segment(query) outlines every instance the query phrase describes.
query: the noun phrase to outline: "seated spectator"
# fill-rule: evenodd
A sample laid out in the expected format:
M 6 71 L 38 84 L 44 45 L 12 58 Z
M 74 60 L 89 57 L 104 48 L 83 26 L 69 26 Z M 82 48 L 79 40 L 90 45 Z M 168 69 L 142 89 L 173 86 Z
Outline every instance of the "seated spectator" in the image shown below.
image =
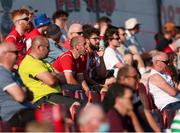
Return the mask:
M 132 52 L 130 53 L 137 54 L 143 54 L 145 51 L 144 47 L 140 44 L 136 36 L 137 32 L 138 34 L 140 30 L 140 24 L 136 18 L 130 18 L 125 21 L 126 35 L 127 33 L 126 40 L 126 44 L 130 50 Z
M 22 60 L 25 56 L 26 52 L 26 45 L 24 39 L 25 41 L 24 34 L 28 29 L 29 27 L 29 11 L 26 9 L 16 9 L 18 10 L 13 10 L 11 13 L 11 18 L 13 22 L 14 25 L 10 33 L 6 36 L 5 41 L 6 42 L 10 42 L 16 45 L 16 46 L 18 50 L 17 65 L 16 64 L 15 69 L 18 69 L 18 67 Z
M 78 23 L 75 23 L 71 24 L 68 30 L 67 37 L 67 38 L 64 44 L 64 48 L 68 50 L 72 49 L 71 48 L 70 43 L 72 38 L 78 36 L 82 36 L 83 34 L 83 32 L 82 25 Z
M 140 121 L 141 124 L 145 131 L 153 131 L 151 130 L 157 131 L 159 132 L 160 130 L 157 124 L 152 115 L 148 109 L 144 107 L 142 103 L 144 101 L 140 101 L 140 97 L 139 97 L 137 92 L 138 82 L 138 75 L 136 69 L 131 66 L 124 66 L 119 70 L 117 78 L 117 82 L 121 84 L 126 85 L 132 88 L 136 93 L 134 93 L 133 102 L 134 110 L 137 116 Z
M 134 53 L 132 53 L 130 49 L 128 49 L 130 48 L 126 46 L 125 41 L 126 43 L 126 38 L 127 34 L 125 32 L 125 28 L 123 27 L 119 27 L 118 30 L 119 35 L 120 39 L 120 45 L 121 46 L 117 47 L 118 52 L 123 56 L 123 59 L 128 63 L 126 64 L 133 65 L 134 62 L 137 62 L 137 67 L 141 75 L 142 74 L 145 72 L 145 67 L 142 57 L 141 58 L 140 54 Z
M 54 62 L 59 55 L 66 51 L 67 50 L 59 45 L 59 44 L 61 33 L 62 35 L 60 28 L 55 24 L 50 24 L 47 28 L 46 33 L 46 37 L 48 37 L 49 45 L 49 51 L 48 55 L 44 60 L 50 63 L 51 65 Z
M 75 100 L 70 98 L 64 97 L 62 95 L 60 85 L 61 82 L 54 71 L 50 64 L 42 60 L 48 55 L 49 50 L 49 46 L 48 41 L 45 37 L 41 36 L 38 36 L 32 40 L 32 48 L 30 54 L 25 57 L 20 66 L 18 71 L 20 76 L 21 77 L 24 84 L 33 92 L 34 98 L 32 102 L 36 105 L 38 106 L 42 104 L 43 103 L 60 103 L 64 104 L 69 107 L 75 102 Z
M 132 90 L 128 87 L 117 83 L 113 83 L 109 88 L 109 89 L 104 98 L 103 102 L 103 106 L 106 112 L 107 112 L 107 116 L 109 121 L 110 127 L 110 131 L 113 132 L 134 132 L 134 131 L 138 132 L 142 132 L 143 130 L 138 120 L 136 115 L 133 110 L 133 104 L 132 102 L 133 94 Z
M 99 105 L 91 104 L 90 103 L 86 105 L 87 106 L 83 108 L 80 112 L 79 116 L 78 121 L 80 132 L 108 132 L 109 130 L 109 124 L 107 123 L 105 115 L 102 109 Z
M 87 62 L 85 74 L 85 78 L 88 84 L 91 85 L 92 88 L 99 89 L 107 85 L 103 84 L 106 83 L 105 80 L 110 80 L 105 78 L 107 78 L 107 71 L 104 62 L 103 57 L 104 51 L 99 49 L 99 30 L 92 27 L 91 27 L 84 31 L 84 36 L 86 41 L 87 49 Z M 113 76 L 112 74 L 111 76 Z
M 166 53 L 161 52 L 157 52 L 153 57 L 152 62 L 153 60 L 153 67 L 151 70 L 151 71 L 148 84 L 150 93 L 151 93 L 156 106 L 157 106 L 158 109 L 163 110 L 168 109 L 172 110 L 176 110 L 180 108 L 180 96 L 179 91 L 180 89 L 175 87 L 171 77 L 168 75 L 164 73 L 164 71 L 168 63 L 168 57 Z
M 103 58 L 104 58 L 105 65 L 107 70 L 114 70 L 114 77 L 117 77 L 117 73 L 119 69 L 120 68 L 124 66 L 125 62 L 122 56 L 121 56 L 117 50 L 117 47 L 121 46 L 120 45 L 120 40 L 118 32 L 116 27 L 110 26 L 112 27 L 108 27 L 107 31 L 106 29 L 105 37 L 105 41 L 108 46 L 105 50 Z
M 34 115 L 34 111 L 35 110 L 31 109 L 24 104 L 26 101 L 26 95 L 25 90 L 18 85 L 13 78 L 11 71 L 13 69 L 13 65 L 15 64 L 17 56 L 18 51 L 15 45 L 10 43 L 2 43 L 0 46 L 0 76 L 1 74 L 0 83 L 0 89 L 1 87 L 0 93 L 1 97 L 0 98 L 1 115 L 0 115 L 2 120 L 6 122 L 11 126 L 20 127 L 25 127 L 26 124 L 31 121 L 35 119 Z
M 66 52 L 62 54 L 54 61 L 53 66 L 57 71 L 58 72 L 64 77 L 65 81 L 66 84 L 70 85 L 74 85 L 76 86 L 68 89 L 70 89 L 74 91 L 78 88 L 79 88 L 78 86 L 80 85 L 80 89 L 82 85 L 82 89 L 86 92 L 90 91 L 89 90 L 89 88 L 84 78 L 83 71 L 84 73 L 85 68 L 82 62 L 82 58 L 80 56 L 85 54 L 86 50 L 85 41 L 84 37 L 80 36 L 78 36 L 71 39 L 71 41 L 70 46 L 71 44 L 71 50 Z
M 49 19 L 45 13 L 44 13 L 42 14 L 37 15 L 34 19 L 35 28 L 30 32 L 26 35 L 26 47 L 27 53 L 30 53 L 30 48 L 32 44 L 32 40 L 36 37 L 40 35 L 45 35 L 45 31 L 46 31 L 48 25 L 52 23 L 51 22 L 50 17 Z

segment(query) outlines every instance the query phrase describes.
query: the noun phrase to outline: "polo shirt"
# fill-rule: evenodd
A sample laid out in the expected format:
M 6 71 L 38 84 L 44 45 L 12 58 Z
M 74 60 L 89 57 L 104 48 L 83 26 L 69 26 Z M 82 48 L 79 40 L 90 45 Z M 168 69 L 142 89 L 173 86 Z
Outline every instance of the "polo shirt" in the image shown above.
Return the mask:
M 65 41 L 64 45 L 64 48 L 68 50 L 72 49 L 71 48 L 70 45 L 70 39 L 69 38 Z
M 18 53 L 17 60 L 18 58 L 17 64 L 19 65 L 23 59 L 26 53 L 26 48 L 25 39 L 23 35 L 22 36 L 17 32 L 15 28 L 12 28 L 11 32 L 6 36 L 5 41 L 6 42 L 14 43 L 15 44 L 18 51 Z
M 37 28 L 34 28 L 30 33 L 26 35 L 26 38 L 27 42 L 26 40 L 27 54 L 31 53 L 30 52 L 30 49 L 32 40 L 37 36 L 41 35 L 41 34 L 38 30 Z
M 49 63 L 46 62 L 32 57 L 33 56 L 27 55 L 26 56 L 22 62 L 19 68 L 18 72 L 23 82 L 33 93 L 33 102 L 35 102 L 42 98 L 43 97 L 49 95 L 47 94 L 56 93 L 60 93 L 61 91 L 61 90 L 60 86 L 56 85 L 57 86 L 52 87 L 44 83 L 40 80 L 36 78 L 37 75 L 44 72 L 54 72 L 53 68 L 52 67 Z

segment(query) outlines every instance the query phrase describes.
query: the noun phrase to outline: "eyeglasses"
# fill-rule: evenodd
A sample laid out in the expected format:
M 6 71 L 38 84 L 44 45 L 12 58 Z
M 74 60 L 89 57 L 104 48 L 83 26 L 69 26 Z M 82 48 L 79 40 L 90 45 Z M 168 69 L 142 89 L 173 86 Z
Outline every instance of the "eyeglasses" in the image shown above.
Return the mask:
M 26 17 L 24 18 L 18 20 L 22 20 L 29 21 L 29 17 Z
M 119 41 L 121 39 L 118 37 L 116 38 L 111 38 L 111 40 L 115 40 Z
M 74 32 L 77 33 L 79 35 L 83 35 L 83 32 Z
M 99 40 L 101 38 L 97 37 L 92 37 L 94 38 L 88 38 L 90 39 Z
M 128 75 L 124 77 L 133 78 L 137 80 L 140 78 L 139 75 L 136 75 L 132 76 Z
M 124 33 L 122 34 L 120 34 L 118 35 L 125 36 L 128 34 Z

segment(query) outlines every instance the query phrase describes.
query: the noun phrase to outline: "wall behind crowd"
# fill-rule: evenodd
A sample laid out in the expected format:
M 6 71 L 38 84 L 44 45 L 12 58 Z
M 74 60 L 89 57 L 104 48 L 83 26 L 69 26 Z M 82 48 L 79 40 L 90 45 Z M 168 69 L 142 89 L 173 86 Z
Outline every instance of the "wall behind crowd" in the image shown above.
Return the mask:
M 158 30 L 158 26 L 157 7 L 157 0 L 99 0 L 98 4 L 99 6 L 97 8 L 97 0 L 1 0 L 0 11 L 1 33 L 2 31 L 4 35 L 8 33 L 12 25 L 9 14 L 11 10 L 19 8 L 23 6 L 29 6 L 38 12 L 36 13 L 46 12 L 50 17 L 57 8 L 62 9 L 68 11 L 70 15 L 69 18 L 69 24 L 75 22 L 79 22 L 83 24 L 87 23 L 90 24 L 95 24 L 96 18 L 100 17 L 105 15 L 112 19 L 113 24 L 116 26 L 124 26 L 124 21 L 131 17 L 136 17 L 140 21 L 141 25 L 141 31 L 137 36 L 140 42 L 148 51 L 155 47 L 154 37 L 153 39 L 154 35 Z M 164 21 L 176 20 L 178 12 L 177 3 L 180 3 L 179 0 L 165 0 L 161 0 L 164 5 L 162 9 L 162 23 L 166 22 Z M 174 22 L 178 23 L 177 21 Z M 99 10 L 99 12 L 96 11 Z M 169 13 L 170 10 L 170 15 Z

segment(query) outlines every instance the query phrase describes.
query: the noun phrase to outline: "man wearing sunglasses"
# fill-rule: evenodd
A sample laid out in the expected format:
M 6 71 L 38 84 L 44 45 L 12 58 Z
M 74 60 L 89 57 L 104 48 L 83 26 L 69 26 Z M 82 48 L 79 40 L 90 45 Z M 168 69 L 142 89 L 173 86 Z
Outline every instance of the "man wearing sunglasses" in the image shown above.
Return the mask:
M 117 28 L 113 26 L 109 27 L 108 28 L 106 31 L 105 36 L 105 41 L 108 46 L 105 50 L 104 55 L 104 59 L 105 65 L 107 70 L 114 70 L 114 77 L 117 77 L 117 73 L 119 69 L 120 68 L 124 66 L 125 62 L 123 58 L 117 50 L 117 46 L 118 48 L 120 45 L 120 39 L 119 37 Z
M 82 36 L 83 34 L 83 32 L 82 25 L 78 23 L 74 23 L 70 25 L 67 35 L 67 40 L 65 42 L 63 47 L 68 50 L 70 50 L 71 49 L 70 44 L 71 39 L 74 37 L 78 36 Z
M 148 84 L 149 86 L 149 90 L 153 97 L 155 105 L 157 106 L 157 108 L 163 111 L 163 110 L 168 109 L 175 111 L 175 110 L 180 109 L 180 95 L 179 90 L 180 90 L 179 86 L 177 87 L 175 87 L 174 82 L 173 84 L 172 78 L 168 75 L 164 73 L 164 71 L 168 62 L 168 58 L 167 54 L 162 52 L 159 52 L 154 55 L 152 60 L 153 62 L 153 68 L 151 71 Z
M 17 48 L 18 52 L 18 56 L 17 58 L 18 60 L 16 68 L 17 69 L 19 64 L 20 64 L 26 53 L 26 45 L 24 41 L 24 34 L 29 27 L 29 11 L 25 9 L 16 9 L 18 10 L 13 10 L 11 14 L 11 18 L 14 24 L 14 26 L 11 31 L 7 36 L 5 39 L 5 42 L 10 42 L 15 44 Z
M 139 76 L 135 68 L 131 66 L 127 65 L 119 69 L 117 78 L 117 82 L 121 84 L 126 85 L 132 88 L 135 93 L 133 95 L 133 104 L 134 110 L 139 119 L 141 124 L 145 131 L 153 131 L 160 132 L 160 130 L 150 111 L 144 107 L 140 98 L 137 93 L 138 92 L 137 88 L 138 86 L 138 82 Z

